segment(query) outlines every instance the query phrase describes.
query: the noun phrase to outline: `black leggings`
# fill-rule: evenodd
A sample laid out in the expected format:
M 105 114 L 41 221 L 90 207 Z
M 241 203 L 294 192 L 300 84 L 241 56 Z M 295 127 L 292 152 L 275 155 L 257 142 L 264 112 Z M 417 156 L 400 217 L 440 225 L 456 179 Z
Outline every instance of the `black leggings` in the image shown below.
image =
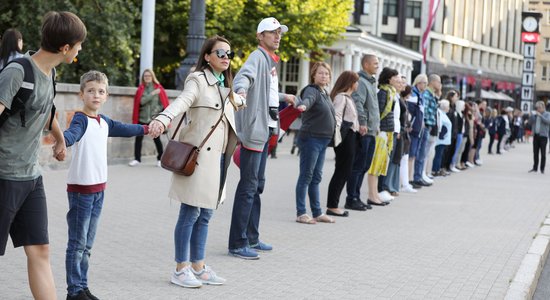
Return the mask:
M 134 150 L 135 160 L 142 162 L 141 161 L 141 154 L 142 146 L 143 136 L 136 136 L 135 142 L 135 146 Z M 163 146 L 161 141 L 160 136 L 156 138 L 154 138 L 154 142 L 156 147 L 157 153 L 157 160 L 160 160 L 163 152 Z
M 327 208 L 338 208 L 340 195 L 352 171 L 355 155 L 358 150 L 359 145 L 358 138 L 359 140 L 358 133 L 354 132 L 350 130 L 350 131 L 338 147 L 334 148 L 335 154 L 335 168 L 334 173 L 330 181 L 328 189 Z

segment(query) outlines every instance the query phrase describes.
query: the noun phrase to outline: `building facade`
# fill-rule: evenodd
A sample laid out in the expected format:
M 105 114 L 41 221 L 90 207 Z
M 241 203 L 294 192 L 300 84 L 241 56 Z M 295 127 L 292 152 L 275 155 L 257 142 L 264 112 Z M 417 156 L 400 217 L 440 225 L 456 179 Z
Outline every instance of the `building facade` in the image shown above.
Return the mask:
M 545 101 L 547 104 L 550 97 L 550 1 L 536 1 L 530 0 L 528 3 L 528 10 L 542 13 L 543 17 L 539 21 L 540 39 L 536 47 L 536 53 L 535 74 L 536 78 L 535 85 L 535 99 Z
M 361 56 L 368 53 L 377 55 L 381 63 L 379 71 L 384 67 L 392 67 L 411 80 L 420 72 L 441 74 L 444 88 L 458 90 L 464 95 L 470 92 L 482 89 L 506 93 L 515 99 L 519 98 L 523 57 L 521 53 L 521 12 L 525 9 L 523 0 L 441 0 L 430 35 L 426 64 L 422 65 L 421 46 L 421 37 L 428 20 L 429 0 L 355 0 L 354 12 L 351 17 L 351 24 L 341 40 L 325 48 L 330 57 L 326 60 L 332 67 L 335 79 L 343 70 L 359 70 Z M 282 68 L 292 70 L 295 81 L 286 83 L 292 85 L 290 91 L 301 88 L 307 84 L 309 69 L 309 60 L 297 60 L 284 63 Z M 546 82 L 550 89 L 550 35 L 548 40 L 548 64 L 546 68 Z M 547 1 L 529 1 L 542 3 Z

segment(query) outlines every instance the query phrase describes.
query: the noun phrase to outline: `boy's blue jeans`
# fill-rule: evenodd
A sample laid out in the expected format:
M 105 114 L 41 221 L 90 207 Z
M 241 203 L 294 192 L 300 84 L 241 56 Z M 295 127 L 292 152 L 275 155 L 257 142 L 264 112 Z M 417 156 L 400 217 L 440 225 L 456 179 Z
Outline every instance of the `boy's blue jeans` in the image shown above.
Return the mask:
M 326 149 L 331 139 L 329 138 L 303 137 L 299 137 L 298 146 L 300 149 L 300 171 L 296 188 L 296 202 L 297 216 L 300 216 L 306 213 L 305 200 L 306 202 L 306 193 L 309 197 L 311 210 L 314 218 L 322 215 L 322 210 L 320 204 L 320 196 L 319 185 L 322 179 L 322 173 L 325 157 Z
M 69 210 L 67 214 L 68 232 L 68 242 L 66 252 L 66 272 L 67 290 L 69 295 L 75 295 L 80 291 L 87 288 L 87 279 L 88 263 L 95 236 L 104 198 L 104 191 L 88 194 L 73 192 L 68 192 Z
M 208 225 L 213 213 L 213 209 L 200 208 L 182 203 L 180 207 L 179 217 L 174 231 L 175 249 L 175 259 L 177 263 L 188 262 L 196 262 L 204 260 L 206 243 L 208 232 Z

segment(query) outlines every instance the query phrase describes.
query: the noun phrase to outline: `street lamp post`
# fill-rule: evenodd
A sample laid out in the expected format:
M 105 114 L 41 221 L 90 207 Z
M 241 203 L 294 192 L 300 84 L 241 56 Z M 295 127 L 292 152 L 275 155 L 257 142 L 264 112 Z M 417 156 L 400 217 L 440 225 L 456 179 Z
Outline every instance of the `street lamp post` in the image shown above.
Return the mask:
M 480 69 L 478 69 L 476 73 L 477 73 L 476 87 L 475 94 L 475 100 L 480 100 L 481 96 L 481 77 L 483 73 L 484 72 Z
M 185 80 L 191 69 L 197 63 L 201 48 L 206 38 L 205 35 L 205 0 L 191 0 L 191 9 L 189 12 L 189 24 L 186 49 L 187 55 L 176 72 L 176 89 L 182 90 L 184 86 Z

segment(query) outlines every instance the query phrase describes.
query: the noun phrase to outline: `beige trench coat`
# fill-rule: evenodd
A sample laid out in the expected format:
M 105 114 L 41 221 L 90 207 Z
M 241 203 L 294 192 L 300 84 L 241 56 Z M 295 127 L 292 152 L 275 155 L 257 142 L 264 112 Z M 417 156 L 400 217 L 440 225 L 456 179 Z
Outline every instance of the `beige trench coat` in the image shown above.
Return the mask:
M 229 98 L 230 89 L 221 87 L 218 91 L 217 80 L 208 68 L 203 72 L 194 72 L 187 77 L 184 90 L 156 119 L 166 126 L 177 116 L 187 112 L 188 125 L 180 130 L 179 140 L 188 143 L 199 146 L 220 117 L 222 111 L 220 91 L 224 100 L 224 116 L 200 152 L 194 173 L 190 176 L 173 174 L 169 194 L 170 198 L 192 206 L 211 209 L 216 209 L 225 198 L 225 182 L 220 182 L 221 169 L 220 162 L 223 153 L 225 160 L 223 170 L 224 178 L 226 177 L 228 168 L 237 144 L 237 139 L 234 115 L 236 107 L 244 106 L 244 101 L 239 95 L 235 94 L 233 103 Z

